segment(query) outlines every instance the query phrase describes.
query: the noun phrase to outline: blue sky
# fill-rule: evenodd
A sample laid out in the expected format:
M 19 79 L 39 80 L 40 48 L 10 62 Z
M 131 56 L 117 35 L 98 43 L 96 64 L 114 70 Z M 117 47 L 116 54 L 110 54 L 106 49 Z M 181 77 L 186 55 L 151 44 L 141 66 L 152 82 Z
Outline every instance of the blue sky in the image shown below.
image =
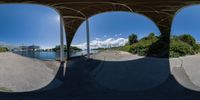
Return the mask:
M 59 15 L 57 12 L 50 8 L 44 6 L 36 5 L 26 5 L 22 4 L 18 5 L 12 4 L 8 4 L 10 5 L 0 5 L 0 42 L 2 42 L 13 45 L 31 45 L 33 44 L 41 46 L 41 48 L 49 48 L 51 47 L 59 44 L 59 36 L 60 30 L 59 25 Z
M 108 13 L 103 13 L 93 16 L 90 19 L 89 17 L 90 32 L 90 36 L 91 44 L 93 44 L 97 43 L 96 39 L 97 40 L 101 43 L 103 44 L 101 45 L 105 44 L 104 42 L 114 43 L 117 45 L 116 43 L 118 40 L 127 39 L 130 34 L 134 33 L 138 35 L 138 38 L 141 38 L 148 35 L 148 34 L 152 32 L 159 36 L 160 32 L 156 25 L 148 18 L 142 15 L 134 13 L 126 12 L 106 12 Z M 74 46 L 77 46 L 83 48 L 87 47 L 85 46 L 86 38 L 85 34 L 86 34 L 85 26 L 86 28 L 85 21 L 79 28 L 76 33 L 72 42 L 73 47 Z M 102 47 L 104 46 L 99 46 Z
M 121 34 L 120 38 L 121 37 L 126 38 L 132 33 L 133 33 L 137 34 L 139 38 L 142 37 L 146 36 L 151 32 L 158 34 L 160 33 L 159 30 L 155 24 L 151 20 L 146 17 L 135 13 L 123 12 L 106 12 L 108 13 L 103 13 L 93 16 L 90 19 L 89 17 L 90 30 L 90 34 L 91 40 L 93 40 L 97 38 L 105 39 L 110 38 L 117 38 L 116 35 L 117 34 Z M 85 21 L 79 28 L 76 33 L 73 43 L 75 44 L 84 42 L 85 40 L 86 39 L 81 37 L 85 36 Z M 76 41 L 77 40 L 79 41 Z
M 194 5 L 196 6 L 191 6 L 183 8 L 183 9 L 178 12 L 177 11 L 177 15 L 174 18 L 171 30 L 171 34 L 174 35 L 178 35 L 186 33 L 186 34 L 190 34 L 198 41 L 200 41 L 200 5 Z
M 59 24 L 59 14 L 52 9 L 47 7 L 36 5 L 24 5 L 22 4 L 18 5 L 12 4 L 7 5 L 0 5 L 0 42 L 4 42 L 9 44 L 18 45 L 31 45 L 33 44 L 41 46 L 43 48 L 50 48 L 55 46 L 59 44 L 59 35 L 60 31 Z M 146 36 L 151 32 L 155 32 L 159 36 L 160 32 L 156 25 L 151 20 L 144 16 L 139 14 L 126 12 L 106 12 L 108 13 L 103 13 L 93 16 L 89 18 L 90 28 L 90 35 L 91 45 L 96 45 L 105 47 L 106 43 L 111 43 L 108 45 L 115 45 L 113 46 L 123 45 L 127 40 L 128 36 L 132 33 L 136 33 L 139 38 Z M 200 38 L 199 34 L 200 32 L 200 19 L 199 21 L 200 15 L 200 6 L 192 6 L 182 10 L 175 16 L 172 26 L 171 32 L 173 35 L 177 35 L 185 33 L 192 34 L 199 42 Z M 78 29 L 72 42 L 72 45 L 77 46 L 84 48 L 86 40 L 85 21 Z M 124 42 L 121 45 L 120 42 Z
M 109 12 L 107 13 L 103 13 L 93 16 L 89 19 L 91 21 L 90 22 L 91 44 L 96 45 L 98 45 L 98 41 L 103 44 L 106 44 L 103 42 L 110 42 L 114 41 L 116 42 L 118 38 L 122 38 L 127 39 L 128 35 L 132 33 L 136 33 L 137 34 L 139 38 L 146 36 L 151 32 L 155 32 L 158 36 L 160 34 L 159 30 L 155 24 L 149 19 L 139 14 L 134 13 L 122 12 Z M 199 43 L 200 39 L 200 5 L 195 5 L 197 6 L 192 6 L 186 7 L 178 11 L 177 13 L 174 17 L 171 28 L 171 33 L 172 35 L 191 34 Z M 85 49 L 86 47 L 85 26 L 85 22 L 79 27 L 71 45 L 78 46 Z M 106 40 L 111 38 L 115 38 L 113 40 L 109 41 Z

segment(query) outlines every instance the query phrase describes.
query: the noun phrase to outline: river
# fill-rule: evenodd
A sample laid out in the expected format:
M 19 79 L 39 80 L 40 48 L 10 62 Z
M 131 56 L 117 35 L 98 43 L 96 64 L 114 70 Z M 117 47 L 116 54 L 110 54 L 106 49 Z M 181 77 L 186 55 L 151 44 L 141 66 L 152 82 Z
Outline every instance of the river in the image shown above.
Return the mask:
M 18 52 L 14 52 L 14 53 L 24 56 L 32 58 L 34 58 L 42 60 L 55 60 L 60 58 L 60 53 L 59 52 L 47 51 L 34 51 L 36 52 L 30 51 L 16 51 Z M 71 55 L 70 56 L 72 57 L 84 55 L 86 54 L 86 51 L 85 50 L 81 51 L 71 52 Z M 99 51 L 97 50 L 91 50 L 91 53 L 95 53 Z M 64 52 L 65 57 L 67 57 L 67 52 Z

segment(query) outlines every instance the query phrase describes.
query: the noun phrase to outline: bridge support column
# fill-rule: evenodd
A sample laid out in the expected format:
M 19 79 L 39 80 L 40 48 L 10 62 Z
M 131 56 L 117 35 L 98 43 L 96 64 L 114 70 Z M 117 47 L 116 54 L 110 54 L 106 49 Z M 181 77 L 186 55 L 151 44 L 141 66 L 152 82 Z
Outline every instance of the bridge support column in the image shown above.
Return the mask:
M 86 33 L 87 47 L 87 58 L 90 59 L 90 34 L 89 25 L 89 21 L 87 17 L 86 22 Z
M 64 59 L 64 37 L 65 31 L 64 22 L 62 17 L 60 17 L 60 61 L 62 62 L 66 61 Z
M 60 20 L 60 60 L 61 62 L 60 67 L 58 73 L 61 73 L 59 74 L 58 74 L 61 79 L 64 79 L 66 72 L 66 65 L 65 60 L 67 60 L 63 57 L 65 57 L 64 54 L 64 35 L 66 35 L 65 26 L 64 21 L 61 15 Z M 68 50 L 67 52 L 69 52 Z

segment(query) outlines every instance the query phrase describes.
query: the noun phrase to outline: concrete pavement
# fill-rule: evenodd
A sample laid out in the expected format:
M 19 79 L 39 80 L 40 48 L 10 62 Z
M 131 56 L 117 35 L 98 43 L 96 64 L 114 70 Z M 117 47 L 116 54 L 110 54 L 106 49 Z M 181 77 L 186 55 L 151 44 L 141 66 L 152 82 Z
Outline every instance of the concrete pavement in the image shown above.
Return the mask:
M 100 52 L 93 56 L 94 59 L 102 61 L 102 62 L 93 72 L 93 74 L 96 74 L 96 80 L 102 85 L 108 88 L 125 91 L 134 91 L 143 90 L 155 87 L 165 81 L 167 78 L 169 74 L 173 75 L 177 82 L 181 85 L 188 89 L 194 90 L 196 91 L 200 91 L 200 54 L 181 57 L 179 58 L 170 58 L 170 60 L 161 58 L 157 58 L 145 57 L 134 55 L 131 54 L 127 52 L 111 50 L 108 50 Z
M 4 88 L 0 91 L 9 91 L 7 90 L 14 92 L 24 92 L 36 90 L 42 88 L 50 83 L 54 78 L 59 68 L 59 63 L 55 61 L 42 61 L 35 59 L 25 57 L 9 52 L 5 52 L 7 53 L 0 53 L 0 88 Z

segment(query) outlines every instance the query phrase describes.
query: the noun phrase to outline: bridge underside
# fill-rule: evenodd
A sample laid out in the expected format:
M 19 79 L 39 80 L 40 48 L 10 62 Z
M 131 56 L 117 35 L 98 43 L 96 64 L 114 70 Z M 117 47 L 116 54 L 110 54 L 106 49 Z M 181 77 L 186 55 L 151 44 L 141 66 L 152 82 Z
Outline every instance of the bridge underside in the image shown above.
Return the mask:
M 169 36 L 172 20 L 176 12 L 183 7 L 188 6 L 194 4 L 200 4 L 200 1 L 192 0 L 110 0 L 112 1 L 104 0 L 40 0 L 42 1 L 34 0 L 1 0 L 0 3 L 31 3 L 42 4 L 50 6 L 56 8 L 61 14 L 64 19 L 65 28 L 67 33 L 66 35 L 67 45 L 69 48 L 76 31 L 82 22 L 86 20 L 88 18 L 96 14 L 97 14 L 110 11 L 125 11 L 138 13 L 146 16 L 156 23 L 160 30 L 162 35 L 166 37 L 166 42 L 169 42 Z

